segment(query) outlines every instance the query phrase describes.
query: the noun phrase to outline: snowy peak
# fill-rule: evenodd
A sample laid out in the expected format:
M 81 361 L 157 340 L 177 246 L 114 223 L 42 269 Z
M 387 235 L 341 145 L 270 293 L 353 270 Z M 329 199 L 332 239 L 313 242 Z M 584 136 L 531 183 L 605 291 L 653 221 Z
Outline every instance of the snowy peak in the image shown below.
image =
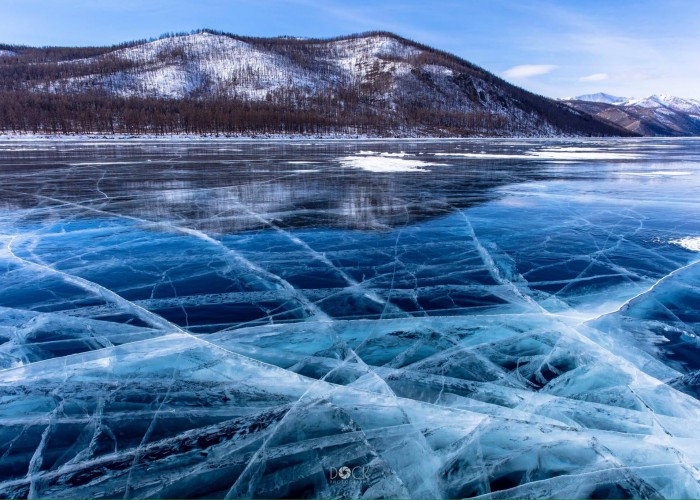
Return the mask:
M 628 98 L 615 96 L 607 93 L 599 92 L 600 93 L 589 94 L 577 96 L 569 99 L 572 100 L 576 100 L 592 102 L 598 102 L 612 104 L 619 104 L 625 102 Z
M 646 108 L 653 108 L 666 107 L 680 112 L 700 114 L 700 101 L 692 99 L 688 99 L 664 94 L 656 94 L 642 98 L 636 98 L 620 97 L 605 93 L 599 92 L 600 93 L 581 95 L 565 100 L 574 100 L 590 102 L 603 103 L 625 106 L 636 106 Z
M 630 99 L 624 103 L 625 105 L 642 107 L 647 108 L 654 108 L 665 107 L 679 112 L 700 115 L 700 101 L 692 99 L 688 99 L 662 94 L 658 95 L 654 95 L 640 99 Z
M 662 94 L 657 94 L 642 98 L 619 98 L 602 93 L 579 96 L 566 102 L 574 108 L 614 123 L 627 129 L 644 135 L 661 136 L 691 136 L 700 135 L 700 101 Z

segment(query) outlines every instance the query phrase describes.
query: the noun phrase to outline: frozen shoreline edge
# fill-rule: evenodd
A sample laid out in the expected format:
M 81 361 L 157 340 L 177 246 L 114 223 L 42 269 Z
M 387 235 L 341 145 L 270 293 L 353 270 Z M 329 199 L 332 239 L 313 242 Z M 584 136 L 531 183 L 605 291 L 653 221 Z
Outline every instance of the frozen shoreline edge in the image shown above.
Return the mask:
M 0 141 L 108 141 L 112 142 L 143 141 L 242 141 L 258 142 L 271 141 L 298 141 L 319 140 L 330 141 L 334 140 L 343 141 L 489 141 L 512 140 L 612 141 L 617 140 L 676 140 L 698 140 L 700 137 L 624 137 L 618 136 L 592 137 L 571 135 L 539 136 L 534 135 L 528 136 L 472 136 L 468 137 L 454 136 L 386 136 L 347 134 L 310 134 L 306 135 L 292 134 L 233 135 L 215 134 L 62 134 L 32 133 L 0 133 Z

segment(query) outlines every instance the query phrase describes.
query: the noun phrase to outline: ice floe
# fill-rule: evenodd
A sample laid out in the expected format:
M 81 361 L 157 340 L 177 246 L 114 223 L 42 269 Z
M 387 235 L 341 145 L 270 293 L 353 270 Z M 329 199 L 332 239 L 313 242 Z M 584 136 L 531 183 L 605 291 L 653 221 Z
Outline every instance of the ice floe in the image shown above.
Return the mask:
M 389 173 L 396 172 L 431 172 L 427 167 L 433 166 L 441 166 L 445 165 L 444 163 L 432 162 L 414 159 L 404 159 L 402 155 L 374 154 L 370 152 L 366 152 L 365 154 L 342 157 L 338 159 L 343 167 L 359 169 L 371 172 L 385 172 Z

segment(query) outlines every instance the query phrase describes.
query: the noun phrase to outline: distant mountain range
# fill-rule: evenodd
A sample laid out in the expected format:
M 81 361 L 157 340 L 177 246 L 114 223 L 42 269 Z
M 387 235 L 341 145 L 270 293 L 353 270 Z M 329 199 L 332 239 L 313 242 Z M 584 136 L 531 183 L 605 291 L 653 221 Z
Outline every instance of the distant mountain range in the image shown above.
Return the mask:
M 620 97 L 602 93 L 596 93 L 563 100 L 575 109 L 585 112 L 636 133 L 646 136 L 695 136 L 700 135 L 700 101 L 664 95 L 654 95 L 640 99 Z
M 281 133 L 358 134 L 389 136 L 601 136 L 636 135 L 634 130 L 611 123 L 608 117 L 592 117 L 583 104 L 561 102 L 527 92 L 458 57 L 383 31 L 330 39 L 266 38 L 243 37 L 207 30 L 187 34 L 169 35 L 156 40 L 131 42 L 111 47 L 65 48 L 58 47 L 40 48 L 0 45 L 0 130 L 60 133 L 97 132 L 263 134 Z

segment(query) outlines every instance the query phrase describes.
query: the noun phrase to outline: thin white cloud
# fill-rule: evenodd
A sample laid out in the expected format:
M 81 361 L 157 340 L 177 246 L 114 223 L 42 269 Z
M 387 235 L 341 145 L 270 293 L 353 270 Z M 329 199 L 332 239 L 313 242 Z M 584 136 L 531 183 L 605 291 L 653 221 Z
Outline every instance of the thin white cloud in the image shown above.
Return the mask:
M 579 78 L 580 83 L 581 82 L 597 82 L 607 80 L 610 76 L 606 73 L 596 73 L 589 75 Z
M 547 74 L 556 69 L 557 65 L 550 65 L 521 65 L 515 66 L 503 72 L 502 76 L 506 78 L 517 79 L 521 79 L 539 75 Z

